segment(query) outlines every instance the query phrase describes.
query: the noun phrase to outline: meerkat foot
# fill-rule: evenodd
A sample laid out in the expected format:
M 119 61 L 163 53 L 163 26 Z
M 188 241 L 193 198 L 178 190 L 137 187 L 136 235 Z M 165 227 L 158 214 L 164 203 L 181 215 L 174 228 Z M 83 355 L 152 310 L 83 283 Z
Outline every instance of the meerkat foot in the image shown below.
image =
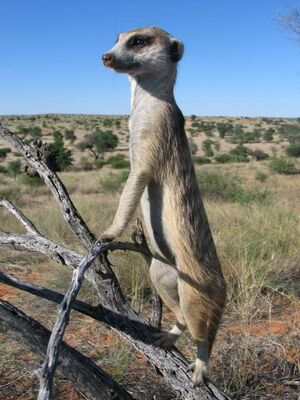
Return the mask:
M 172 333 L 171 331 L 169 332 L 161 332 L 154 335 L 155 341 L 154 339 L 154 344 L 159 347 L 167 348 L 171 347 L 175 343 L 179 336 L 179 334 Z
M 199 385 L 202 384 L 203 384 L 204 380 L 207 376 L 208 369 L 207 367 L 207 363 L 201 360 L 197 359 L 194 362 L 190 364 L 188 369 L 189 371 L 193 371 L 192 382 L 194 387 Z

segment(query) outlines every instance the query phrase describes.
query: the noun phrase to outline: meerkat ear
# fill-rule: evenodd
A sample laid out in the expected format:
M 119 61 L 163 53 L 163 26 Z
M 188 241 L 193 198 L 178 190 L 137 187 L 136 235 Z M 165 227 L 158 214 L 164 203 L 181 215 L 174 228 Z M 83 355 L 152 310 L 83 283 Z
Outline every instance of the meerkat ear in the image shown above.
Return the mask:
M 184 50 L 184 47 L 183 42 L 177 39 L 173 38 L 171 38 L 170 49 L 170 55 L 171 59 L 173 62 L 177 62 L 182 58 Z

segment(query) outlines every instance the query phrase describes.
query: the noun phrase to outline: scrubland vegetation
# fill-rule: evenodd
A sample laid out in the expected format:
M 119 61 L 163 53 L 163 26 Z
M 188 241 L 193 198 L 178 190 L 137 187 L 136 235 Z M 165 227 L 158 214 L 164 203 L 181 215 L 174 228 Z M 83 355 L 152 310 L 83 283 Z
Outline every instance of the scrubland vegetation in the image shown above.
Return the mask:
M 198 178 L 208 216 L 226 277 L 228 288 L 227 306 L 211 359 L 210 376 L 221 387 L 236 399 L 296 399 L 299 388 L 300 366 L 300 322 L 299 307 L 300 285 L 300 153 L 300 119 L 242 118 L 200 118 L 194 115 L 187 119 L 186 126 Z M 74 202 L 93 231 L 98 235 L 108 226 L 113 217 L 129 169 L 127 117 L 45 115 L 41 116 L 13 116 L 1 118 L 2 122 L 27 141 L 40 139 L 50 144 L 47 156 L 65 184 Z M 174 398 L 140 355 L 103 326 L 74 312 L 65 339 L 96 361 L 140 399 L 156 398 L 165 400 Z M 25 174 L 23 161 L 0 139 L 0 195 L 9 199 L 27 214 L 45 235 L 78 251 L 82 250 L 65 223 L 47 189 L 38 177 Z M 0 342 L 0 399 L 34 399 L 36 394 L 35 378 L 31 375 L 38 361 L 34 356 L 2 335 Z M 21 278 L 64 292 L 70 278 L 70 272 L 41 257 L 0 247 L 1 268 Z M 150 282 L 147 268 L 139 256 L 126 253 L 111 256 L 112 263 L 126 295 L 135 308 L 147 316 L 149 312 Z M 10 301 L 51 329 L 55 317 L 56 307 L 46 302 L 0 284 L 0 297 Z M 55 399 L 85 399 L 58 374 L 55 389 Z M 0 210 L 0 230 L 10 232 L 22 231 L 15 219 L 4 210 Z M 186 333 L 179 341 L 178 346 L 186 356 L 192 357 L 193 343 Z M 92 290 L 86 285 L 80 296 L 87 301 L 95 303 Z M 164 328 L 168 328 L 175 319 L 165 308 L 164 315 Z M 124 237 L 128 239 L 130 234 L 129 228 Z

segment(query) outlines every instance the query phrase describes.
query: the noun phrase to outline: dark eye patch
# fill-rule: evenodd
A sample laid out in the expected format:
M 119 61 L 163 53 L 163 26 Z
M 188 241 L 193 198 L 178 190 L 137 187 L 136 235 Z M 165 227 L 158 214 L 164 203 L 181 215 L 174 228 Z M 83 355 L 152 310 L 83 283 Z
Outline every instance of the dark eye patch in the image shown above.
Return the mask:
M 150 44 L 151 42 L 151 38 L 147 36 L 143 36 L 139 35 L 140 36 L 135 36 L 129 39 L 127 43 L 127 47 L 130 48 L 142 48 Z

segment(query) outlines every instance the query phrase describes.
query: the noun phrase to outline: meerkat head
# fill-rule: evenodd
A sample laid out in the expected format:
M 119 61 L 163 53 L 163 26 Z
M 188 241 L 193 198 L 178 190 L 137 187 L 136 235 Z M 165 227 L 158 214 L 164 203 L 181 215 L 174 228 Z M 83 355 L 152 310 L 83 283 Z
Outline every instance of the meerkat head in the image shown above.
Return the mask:
M 147 28 L 136 29 L 119 35 L 115 45 L 112 49 L 103 55 L 102 58 L 104 65 L 113 69 L 117 72 L 127 73 L 131 76 L 139 76 L 153 74 L 165 73 L 172 69 L 182 57 L 184 49 L 183 43 L 160 28 L 154 27 L 145 27 Z

